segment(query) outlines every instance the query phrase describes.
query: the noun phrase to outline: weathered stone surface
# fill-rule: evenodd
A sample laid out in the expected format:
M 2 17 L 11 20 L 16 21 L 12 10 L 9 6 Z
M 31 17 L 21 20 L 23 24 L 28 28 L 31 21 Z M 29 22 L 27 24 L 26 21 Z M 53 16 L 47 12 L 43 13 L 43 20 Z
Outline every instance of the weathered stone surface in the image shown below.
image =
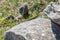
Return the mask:
M 56 27 L 59 27 L 50 21 L 50 20 L 42 18 L 36 18 L 36 19 L 22 23 L 16 26 L 9 30 L 4 33 L 4 36 L 5 40 L 56 40 L 55 36 L 56 37 L 59 39 L 60 39 L 59 37 L 60 37 L 59 35 L 58 37 L 59 33 L 58 34 L 59 30 L 58 32 L 59 29 Z M 57 28 L 57 29 L 56 30 L 56 28 Z
M 45 14 L 50 18 L 56 23 L 60 25 L 60 3 L 52 2 L 44 9 L 43 13 L 44 11 L 44 15 Z
M 19 9 L 19 14 L 20 12 L 21 16 L 26 17 L 28 16 L 28 7 L 27 3 L 24 3 Z

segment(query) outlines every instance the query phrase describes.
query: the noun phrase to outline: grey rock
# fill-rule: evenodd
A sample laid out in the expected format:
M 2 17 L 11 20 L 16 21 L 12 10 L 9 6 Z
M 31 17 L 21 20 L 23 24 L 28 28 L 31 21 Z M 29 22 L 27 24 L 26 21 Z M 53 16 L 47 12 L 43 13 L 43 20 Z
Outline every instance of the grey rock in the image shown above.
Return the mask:
M 43 11 L 44 15 L 45 14 L 56 23 L 60 25 L 60 4 L 56 2 L 51 2 Z
M 16 26 L 9 30 L 4 33 L 4 36 L 5 40 L 56 40 L 58 38 L 59 40 L 60 38 L 59 39 L 60 36 L 57 35 L 59 35 L 60 33 L 57 32 L 59 32 L 58 29 L 60 29 L 56 27 L 59 27 L 50 21 L 50 20 L 42 18 L 37 18 L 35 19 L 30 21 L 24 22 Z M 55 39 L 56 36 L 58 37 L 56 38 Z M 56 28 L 57 28 L 57 29 L 56 30 Z
M 25 3 L 19 8 L 19 12 L 23 17 L 27 17 L 28 15 L 28 7 L 27 3 Z

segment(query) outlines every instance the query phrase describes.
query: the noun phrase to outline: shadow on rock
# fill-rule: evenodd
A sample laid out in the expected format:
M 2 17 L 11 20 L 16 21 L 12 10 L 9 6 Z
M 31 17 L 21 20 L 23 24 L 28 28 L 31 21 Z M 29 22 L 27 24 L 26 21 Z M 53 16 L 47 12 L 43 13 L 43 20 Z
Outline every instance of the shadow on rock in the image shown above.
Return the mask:
M 3 39 L 8 40 L 26 40 L 23 36 L 19 35 L 17 35 L 13 32 L 8 32 L 5 34 L 5 38 Z
M 51 20 L 52 30 L 54 35 L 56 39 L 56 40 L 60 40 L 60 25 L 57 24 L 52 21 Z

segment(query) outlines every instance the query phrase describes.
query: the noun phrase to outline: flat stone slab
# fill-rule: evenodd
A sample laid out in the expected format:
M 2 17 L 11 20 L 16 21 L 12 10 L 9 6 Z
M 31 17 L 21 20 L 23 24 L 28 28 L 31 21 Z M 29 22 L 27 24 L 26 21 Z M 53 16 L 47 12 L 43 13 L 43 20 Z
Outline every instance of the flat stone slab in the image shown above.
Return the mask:
M 60 34 L 58 33 L 59 31 L 58 32 L 59 28 L 56 24 L 52 23 L 49 19 L 41 18 L 37 18 L 35 19 L 30 21 L 24 22 L 16 26 L 9 30 L 4 33 L 4 36 L 5 40 L 55 40 L 60 38 L 60 36 L 57 36 Z

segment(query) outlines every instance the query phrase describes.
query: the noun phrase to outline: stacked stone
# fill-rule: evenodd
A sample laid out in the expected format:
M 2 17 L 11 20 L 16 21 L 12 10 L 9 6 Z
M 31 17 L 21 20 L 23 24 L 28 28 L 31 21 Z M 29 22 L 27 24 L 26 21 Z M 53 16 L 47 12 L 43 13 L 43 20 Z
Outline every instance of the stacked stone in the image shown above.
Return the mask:
M 51 20 L 52 18 L 52 21 L 60 25 L 60 4 L 55 2 L 51 2 L 43 11 L 43 13 L 47 15 Z

